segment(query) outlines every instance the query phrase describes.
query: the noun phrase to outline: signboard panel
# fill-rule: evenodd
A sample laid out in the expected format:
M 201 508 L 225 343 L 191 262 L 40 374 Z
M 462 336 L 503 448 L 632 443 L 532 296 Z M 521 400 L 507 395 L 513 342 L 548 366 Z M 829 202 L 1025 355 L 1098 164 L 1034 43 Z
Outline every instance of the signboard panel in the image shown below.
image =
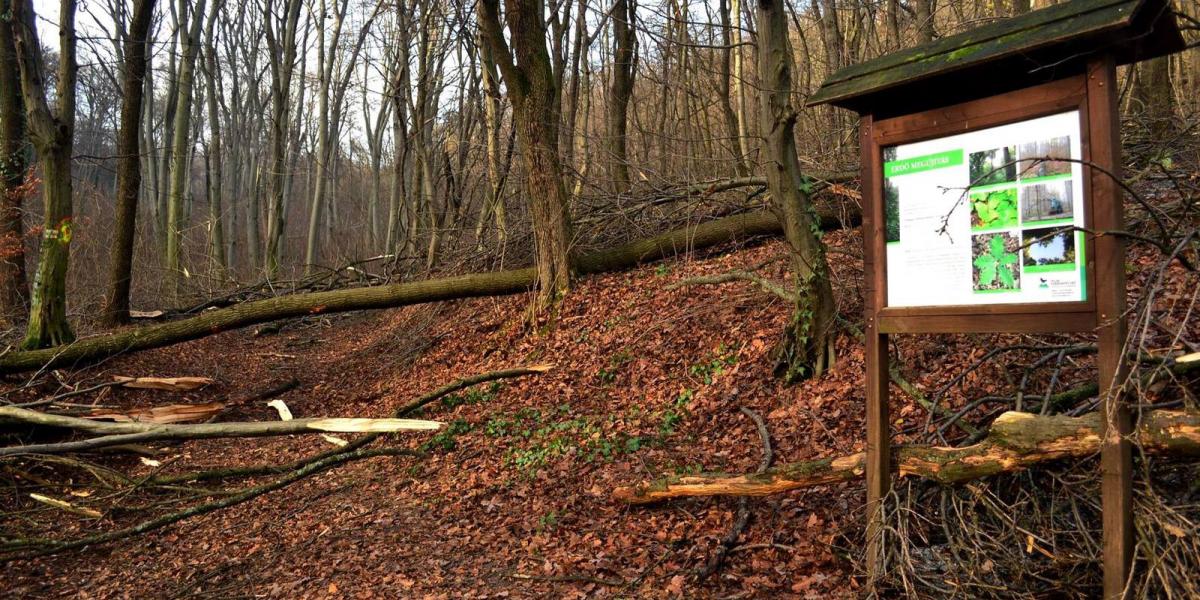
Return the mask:
M 1082 164 L 1053 158 L 1082 160 L 1080 111 L 1071 111 L 1000 126 L 913 143 L 882 148 L 888 308 L 911 307 L 1078 302 L 1087 301 L 1085 233 L 1071 228 L 1086 226 Z

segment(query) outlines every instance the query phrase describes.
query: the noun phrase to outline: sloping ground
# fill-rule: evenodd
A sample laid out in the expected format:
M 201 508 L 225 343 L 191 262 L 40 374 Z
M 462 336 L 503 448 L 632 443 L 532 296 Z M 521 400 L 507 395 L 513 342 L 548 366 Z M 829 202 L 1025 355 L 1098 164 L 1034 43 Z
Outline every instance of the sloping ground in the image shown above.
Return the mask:
M 301 385 L 281 397 L 297 416 L 379 416 L 457 377 L 514 366 L 553 363 L 553 372 L 475 389 L 429 407 L 423 416 L 451 425 L 436 436 L 415 433 L 388 442 L 426 449 L 427 458 L 375 458 L 316 476 L 254 501 L 123 542 L 4 566 L 0 586 L 11 597 L 347 597 L 840 597 L 854 595 L 857 584 L 837 547 L 851 547 L 861 515 L 862 485 L 851 484 L 751 501 L 752 523 L 724 569 L 702 583 L 691 578 L 731 527 L 736 501 L 703 499 L 632 510 L 609 501 L 611 487 L 668 472 L 753 471 L 762 456 L 756 428 L 738 408 L 749 407 L 765 418 L 778 462 L 845 454 L 862 449 L 862 346 L 850 335 L 840 340 L 838 368 L 818 381 L 786 389 L 770 379 L 768 353 L 788 314 L 786 305 L 745 284 L 665 290 L 680 278 L 772 263 L 762 270 L 782 277 L 783 247 L 778 243 L 688 262 L 670 262 L 583 280 L 571 294 L 556 328 L 531 334 L 522 328 L 527 297 L 476 300 L 292 323 L 279 334 L 256 337 L 244 330 L 110 361 L 87 375 L 208 375 L 218 383 L 186 397 L 190 402 L 239 398 L 295 377 Z M 167 449 L 163 473 L 286 460 L 332 447 L 318 437 L 196 442 Z M 922 366 L 916 386 L 932 390 L 982 353 L 965 336 L 898 348 L 905 361 Z M 858 237 L 829 235 L 842 315 L 860 313 Z M 96 530 L 97 523 L 35 505 L 22 505 L 26 517 L 55 523 L 44 535 L 65 538 Z M 137 407 L 179 401 L 180 397 L 124 389 L 99 401 Z M 103 528 L 128 525 L 184 504 L 165 503 L 142 511 L 108 511 Z M 225 419 L 275 419 L 275 411 L 259 400 L 230 410 Z M 989 366 L 966 379 L 973 396 L 985 391 L 994 373 Z M 896 391 L 895 426 L 905 429 L 915 410 Z M 5 535 L 31 534 L 24 520 L 0 523 Z M 141 476 L 156 469 L 123 457 L 120 466 Z M 179 498 L 142 495 L 125 503 L 130 507 Z

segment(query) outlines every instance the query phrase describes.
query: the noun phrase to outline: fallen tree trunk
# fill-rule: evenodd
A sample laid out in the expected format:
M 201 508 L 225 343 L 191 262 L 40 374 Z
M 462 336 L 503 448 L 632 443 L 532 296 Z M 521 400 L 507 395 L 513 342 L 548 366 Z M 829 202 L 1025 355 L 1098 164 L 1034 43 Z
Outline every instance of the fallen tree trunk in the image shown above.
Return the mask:
M 166 440 L 205 439 L 243 437 L 259 437 L 309 433 L 375 433 L 438 429 L 442 424 L 434 421 L 407 419 L 331 418 L 311 418 L 280 421 L 215 423 L 189 425 L 128 422 L 110 423 L 66 416 L 55 415 L 14 407 L 0 407 L 0 422 L 18 423 L 60 428 L 67 428 L 101 435 L 101 437 L 68 442 L 5 447 L 0 448 L 0 457 L 38 453 L 45 454 L 91 450 L 118 445 Z
M 901 476 L 916 476 L 948 484 L 960 483 L 1002 473 L 1022 470 L 1046 461 L 1088 458 L 1100 451 L 1100 415 L 1092 412 L 1081 417 L 1045 416 L 1008 411 L 995 420 L 985 439 L 979 443 L 961 448 L 926 446 L 899 446 L 892 451 L 893 468 Z M 791 463 L 757 474 L 730 476 L 717 474 L 670 478 L 614 490 L 613 499 L 630 504 L 647 504 L 671 498 L 706 496 L 762 496 L 803 488 L 852 480 L 863 476 L 865 469 L 865 453 L 846 456 Z M 1143 414 L 1135 432 L 1136 440 L 1146 454 L 1200 457 L 1200 412 L 1158 410 Z
M 516 294 L 531 290 L 537 279 L 533 267 L 380 286 L 290 295 L 249 302 L 211 311 L 186 319 L 141 327 L 79 340 L 67 345 L 38 350 L 0 354 L 0 374 L 79 365 L 122 353 L 161 347 L 256 324 L 300 316 L 397 307 L 448 300 Z M 629 268 L 642 263 L 689 251 L 713 246 L 743 237 L 780 234 L 780 222 L 771 211 L 759 211 L 720 219 L 679 229 L 611 249 L 581 256 L 573 266 L 579 274 L 592 274 Z M 833 229 L 843 225 L 837 215 L 822 215 L 822 228 Z

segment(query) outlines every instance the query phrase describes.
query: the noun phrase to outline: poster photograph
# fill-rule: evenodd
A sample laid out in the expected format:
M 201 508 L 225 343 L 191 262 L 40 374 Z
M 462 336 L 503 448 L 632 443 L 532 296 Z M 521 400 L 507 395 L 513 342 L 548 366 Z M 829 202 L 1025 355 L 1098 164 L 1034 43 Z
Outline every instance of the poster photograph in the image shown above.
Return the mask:
M 1079 113 L 1074 111 L 987 129 L 883 149 L 884 172 L 883 191 L 887 261 L 888 307 L 903 307 L 1086 301 L 1086 282 L 1083 233 L 1075 228 L 1084 226 L 1082 173 L 1081 158 Z

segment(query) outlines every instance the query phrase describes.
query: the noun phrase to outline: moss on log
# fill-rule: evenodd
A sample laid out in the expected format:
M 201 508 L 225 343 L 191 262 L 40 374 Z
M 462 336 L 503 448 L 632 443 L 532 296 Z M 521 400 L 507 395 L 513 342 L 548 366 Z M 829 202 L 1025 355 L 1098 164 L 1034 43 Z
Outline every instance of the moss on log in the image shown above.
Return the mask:
M 900 446 L 893 451 L 893 468 L 901 476 L 916 476 L 948 484 L 956 484 L 997 474 L 1022 470 L 1046 461 L 1088 458 L 1100 451 L 1100 415 L 1094 412 L 1080 417 L 1038 415 L 1008 411 L 995 420 L 986 438 L 979 443 L 961 448 L 926 446 Z M 671 498 L 705 496 L 763 496 L 791 490 L 852 480 L 861 477 L 865 470 L 865 453 L 791 463 L 757 474 L 730 476 L 717 474 L 669 478 L 613 490 L 614 499 L 629 504 L 647 504 Z M 1200 412 L 1158 410 L 1144 414 L 1136 430 L 1136 440 L 1147 454 L 1192 457 L 1200 456 Z
M 12 352 L 0 356 L 0 374 L 80 365 L 122 353 L 161 347 L 278 319 L 371 309 L 391 308 L 439 301 L 515 294 L 529 291 L 536 283 L 536 273 L 533 267 L 380 286 L 290 295 L 249 302 L 206 312 L 194 317 L 82 339 L 70 344 L 41 350 Z M 714 246 L 743 237 L 780 234 L 779 220 L 770 211 L 758 211 L 682 228 L 607 250 L 581 256 L 576 260 L 575 269 L 580 275 L 620 270 L 688 251 Z M 822 215 L 822 227 L 830 229 L 842 226 L 836 215 Z

